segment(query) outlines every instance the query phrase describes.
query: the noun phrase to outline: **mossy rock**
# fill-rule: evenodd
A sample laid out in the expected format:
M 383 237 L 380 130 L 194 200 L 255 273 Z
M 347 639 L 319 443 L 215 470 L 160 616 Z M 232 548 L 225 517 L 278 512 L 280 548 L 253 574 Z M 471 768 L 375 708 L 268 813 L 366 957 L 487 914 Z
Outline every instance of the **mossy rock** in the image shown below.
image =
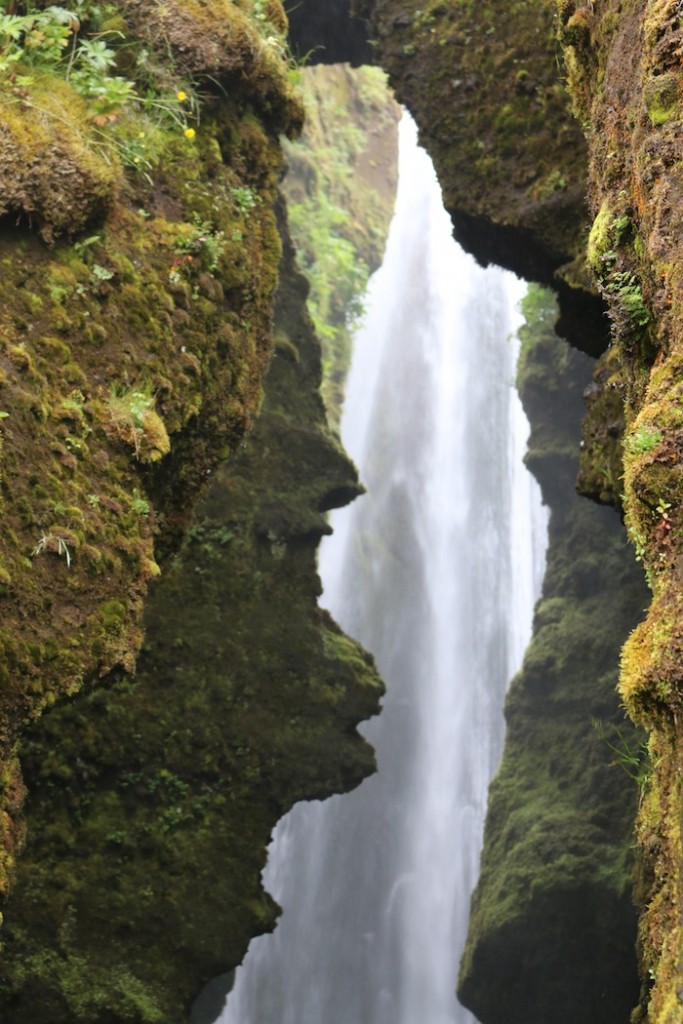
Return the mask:
M 9 1024 L 30 1020 L 36 1024 L 186 1024 L 192 1003 L 206 982 L 240 963 L 251 937 L 273 928 L 279 910 L 260 885 L 267 844 L 276 821 L 296 800 L 321 798 L 356 785 L 374 768 L 374 751 L 354 730 L 359 721 L 376 712 L 383 688 L 370 657 L 317 606 L 316 544 L 329 529 L 324 511 L 359 492 L 356 471 L 328 433 L 320 393 L 320 353 L 304 308 L 305 285 L 294 269 L 292 248 L 286 246 L 276 313 L 278 336 L 296 341 L 297 361 L 276 351 L 270 369 L 263 412 L 245 446 L 216 472 L 178 555 L 167 566 L 147 601 L 145 642 L 134 679 L 120 676 L 55 708 L 26 733 L 21 749 L 31 796 L 27 823 L 31 839 L 21 859 L 5 919 L 0 1015 Z M 95 609 L 103 634 L 114 640 L 125 628 L 129 608 L 120 598 L 110 598 Z
M 112 204 L 122 183 L 122 171 L 113 150 L 108 154 L 99 152 L 85 103 L 64 80 L 54 75 L 44 75 L 36 78 L 31 87 L 31 104 L 23 105 L 10 93 L 0 103 L 0 215 L 22 216 L 28 224 L 34 224 L 48 242 L 65 233 L 73 236 L 94 221 L 99 220 Z
M 554 337 L 549 308 L 537 298 L 529 308 L 537 318 L 525 328 L 518 386 L 531 424 L 528 464 L 538 476 L 551 511 L 545 580 L 534 620 L 534 633 L 520 672 L 511 685 L 506 704 L 507 735 L 500 769 L 490 788 L 480 877 L 472 901 L 469 934 L 460 972 L 459 997 L 485 1024 L 541 1024 L 593 1019 L 620 1024 L 628 1015 L 638 989 L 635 950 L 636 922 L 631 893 L 631 837 L 639 796 L 637 783 L 623 770 L 624 766 L 646 786 L 648 770 L 640 736 L 623 717 L 616 692 L 619 648 L 640 615 L 646 595 L 642 574 L 634 562 L 617 514 L 578 497 L 573 490 L 581 396 L 590 376 L 590 362 Z M 624 749 L 621 766 L 614 751 Z
M 20 733 L 47 709 L 120 673 L 133 672 L 142 640 L 142 614 L 149 584 L 178 543 L 194 505 L 220 458 L 239 447 L 262 402 L 262 381 L 272 350 L 271 324 L 281 247 L 272 207 L 282 163 L 278 131 L 294 125 L 301 110 L 288 79 L 286 53 L 274 48 L 248 81 L 243 75 L 247 50 L 236 48 L 231 85 L 201 92 L 201 129 L 188 138 L 177 118 L 152 117 L 140 98 L 100 125 L 57 67 L 10 80 L 0 103 L 0 214 L 0 378 L 2 382 L 0 474 L 2 589 L 0 739 L 0 766 L 13 765 Z M 132 12 L 111 30 L 119 58 L 136 81 L 137 96 L 175 91 L 179 70 L 164 41 L 145 66 L 134 61 L 145 45 Z M 24 829 L 15 785 L 1 793 L 2 843 L 12 856 L 0 858 L 0 891 L 7 892 Z M 112 394 L 128 388 L 154 395 L 154 403 L 133 426 L 114 428 L 108 404 Z M 263 36 L 250 8 L 240 13 L 249 42 Z M 144 164 L 129 159 L 133 142 L 143 148 Z M 247 276 L 232 280 L 234 263 L 250 268 Z M 235 195 L 250 195 L 250 209 L 240 208 Z M 222 56 L 230 60 L 228 33 Z

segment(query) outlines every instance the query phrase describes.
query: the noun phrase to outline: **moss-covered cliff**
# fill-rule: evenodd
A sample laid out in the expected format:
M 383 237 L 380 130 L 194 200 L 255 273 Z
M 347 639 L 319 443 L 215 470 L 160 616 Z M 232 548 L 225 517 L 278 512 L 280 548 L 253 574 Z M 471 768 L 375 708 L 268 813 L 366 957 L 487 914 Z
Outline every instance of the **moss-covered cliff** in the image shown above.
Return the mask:
M 122 46 L 105 60 L 122 63 L 135 84 L 111 66 L 101 77 L 108 103 L 74 84 L 80 64 L 74 57 L 68 82 L 66 63 L 43 53 L 45 34 L 61 26 L 23 16 L 23 47 L 4 71 L 0 123 L 4 138 L 0 183 L 2 274 L 0 297 L 1 511 L 0 570 L 2 702 L 0 720 L 2 795 L 0 889 L 5 892 L 22 829 L 20 815 L 22 787 L 15 757 L 20 728 L 61 699 L 121 668 L 131 670 L 140 644 L 143 600 L 149 581 L 160 573 L 155 554 L 173 543 L 197 493 L 220 454 L 235 448 L 258 410 L 263 375 L 271 347 L 270 319 L 280 246 L 271 206 L 281 162 L 276 133 L 299 126 L 302 111 L 289 85 L 285 66 L 267 53 L 260 28 L 244 11 L 226 3 L 206 10 L 195 24 L 185 11 L 182 42 L 174 36 L 159 7 L 143 18 L 136 4 L 123 5 L 112 26 L 95 9 L 64 28 L 71 51 L 109 31 Z M 139 98 L 122 104 L 112 96 L 125 80 Z M 205 53 L 206 33 L 213 25 L 214 50 Z M 94 71 L 86 81 L 93 91 L 97 84 Z
M 272 826 L 295 799 L 320 797 L 357 784 L 373 767 L 372 751 L 355 733 L 355 723 L 376 711 L 381 685 L 367 656 L 317 608 L 316 543 L 327 528 L 324 512 L 359 493 L 355 471 L 329 434 L 320 395 L 320 356 L 283 220 L 272 209 L 282 162 L 278 134 L 299 129 L 303 110 L 290 82 L 282 7 L 275 1 L 143 5 L 132 1 L 100 7 L 83 4 L 77 18 L 35 5 L 14 5 L 0 29 L 12 32 L 0 66 L 5 88 L 0 123 L 8 138 L 0 182 L 3 279 L 0 288 L 1 339 L 2 611 L 2 890 L 7 896 L 0 973 L 0 1016 L 9 1023 L 186 1021 L 191 1002 L 208 978 L 239 962 L 252 935 L 273 926 L 276 909 L 258 880 Z M 273 353 L 266 405 L 246 448 L 242 442 L 262 406 L 262 379 Z M 19 756 L 30 795 L 26 810 Z M 89 52 L 102 68 L 86 67 Z
M 558 294 L 564 331 L 578 347 L 595 355 L 605 348 L 602 306 L 586 273 L 583 247 L 589 224 L 585 203 L 588 152 L 581 128 L 571 114 L 561 65 L 552 5 L 542 0 L 488 0 L 484 3 L 461 0 L 430 0 L 424 3 L 389 0 L 357 0 L 356 9 L 367 17 L 377 61 L 387 69 L 399 100 L 407 105 L 419 125 L 421 140 L 432 156 L 458 241 L 483 263 L 495 262 L 527 278 L 553 284 Z
M 679 4 L 656 0 L 627 4 L 612 2 L 580 8 L 566 2 L 557 5 L 573 103 L 590 130 L 590 200 L 595 218 L 588 242 L 588 256 L 610 310 L 613 334 L 612 380 L 625 399 L 624 505 L 629 532 L 654 594 L 646 621 L 636 630 L 623 651 L 620 692 L 631 717 L 649 730 L 653 773 L 639 816 L 638 831 L 642 861 L 638 893 L 643 913 L 640 942 L 643 995 L 635 1019 L 668 1024 L 680 1020 L 683 1009 L 681 990 L 683 939 L 680 926 L 682 873 L 681 842 L 680 734 L 681 638 L 680 520 L 683 494 L 680 484 L 681 420 L 680 414 L 681 312 L 681 124 L 680 63 L 683 29 Z
M 356 785 L 374 766 L 372 750 L 355 732 L 356 723 L 376 711 L 381 687 L 368 657 L 317 607 L 316 545 L 328 528 L 323 511 L 351 499 L 359 490 L 355 472 L 327 432 L 320 396 L 320 353 L 304 308 L 305 284 L 294 270 L 292 249 L 286 249 L 276 306 L 277 347 L 267 380 L 265 407 L 248 442 L 228 465 L 219 468 L 182 547 L 150 594 L 144 621 L 146 638 L 135 676 L 78 697 L 47 714 L 23 739 L 22 754 L 30 796 L 27 807 L 28 836 L 6 914 L 0 1006 L 7 1024 L 186 1021 L 190 1004 L 206 980 L 241 961 L 251 936 L 274 926 L 275 908 L 260 886 L 270 830 L 296 799 L 319 798 Z
M 638 785 L 632 776 L 647 772 L 639 763 L 642 739 L 625 719 L 616 694 L 619 649 L 646 606 L 646 589 L 615 511 L 589 503 L 574 492 L 583 391 L 590 380 L 591 361 L 555 337 L 553 296 L 535 289 L 525 304 L 530 321 L 522 331 L 523 346 L 518 385 L 532 427 L 527 462 L 539 481 L 551 514 L 545 581 L 522 671 L 512 683 L 506 705 L 507 731 L 502 765 L 490 789 L 481 875 L 472 903 L 470 930 L 459 982 L 459 997 L 485 1024 L 538 1024 L 595 1020 L 605 1024 L 625 1022 L 637 996 L 636 919 L 631 893 L 633 820 L 638 800 Z
M 123 1022 L 180 1019 L 204 979 L 240 956 L 248 931 L 271 926 L 273 910 L 255 881 L 269 824 L 295 795 L 355 782 L 369 766 L 368 752 L 345 732 L 374 705 L 378 686 L 365 661 L 314 608 L 313 540 L 324 528 L 320 509 L 350 496 L 357 483 L 313 412 L 316 370 L 285 308 L 275 366 L 291 377 L 306 423 L 294 423 L 275 382 L 258 454 L 239 447 L 262 402 L 261 381 L 273 347 L 271 320 L 280 248 L 272 206 L 281 165 L 278 133 L 298 131 L 302 117 L 285 45 L 286 20 L 279 0 L 123 0 L 106 4 L 79 3 L 77 16 L 42 2 L 8 3 L 0 62 L 0 515 L 0 892 L 6 897 L 25 836 L 19 755 L 22 743 L 32 791 L 28 839 L 7 914 L 1 997 L 3 1020 Z M 639 813 L 642 992 L 637 1022 L 676 1024 L 681 1016 L 681 745 L 680 416 L 681 312 L 680 63 L 683 29 L 677 0 L 486 0 L 361 0 L 373 48 L 415 116 L 434 159 L 459 238 L 475 254 L 554 285 L 560 296 L 564 334 L 593 355 L 606 349 L 609 307 L 613 342 L 589 386 L 580 485 L 585 493 L 622 508 L 653 591 L 651 610 L 624 650 L 620 692 L 632 718 L 648 730 L 652 770 Z M 539 971 L 538 948 L 519 941 L 523 926 L 542 932 L 572 910 L 565 964 L 554 956 L 559 993 L 595 992 L 576 933 L 620 963 L 626 948 L 602 927 L 608 911 L 630 925 L 624 894 L 623 813 L 613 802 L 617 771 L 586 718 L 607 706 L 604 690 L 617 655 L 608 648 L 625 626 L 615 602 L 598 607 L 615 631 L 594 669 L 575 662 L 578 634 L 587 658 L 603 642 L 590 613 L 593 581 L 626 591 L 611 525 L 599 552 L 591 547 L 611 512 L 586 506 L 564 519 L 567 549 L 552 556 L 536 643 L 510 705 L 509 757 L 496 786 L 473 928 L 484 946 L 508 921 L 490 896 L 507 877 L 513 945 L 516 992 Z M 574 688 L 540 700 L 559 715 L 540 719 L 530 695 L 557 672 L 573 672 Z M 299 23 L 342 44 L 350 6 L 340 0 L 325 23 L 301 16 Z M 191 897 L 202 909 L 218 886 L 236 926 L 185 912 Z M 129 676 L 140 650 L 146 589 L 162 568 L 162 580 L 147 611 L 147 638 L 136 681 Z M 219 461 L 238 454 L 195 519 L 192 510 Z M 563 841 L 530 850 L 522 835 L 530 814 L 538 836 L 555 826 Z M 577 801 L 601 793 L 606 811 L 587 822 L 576 814 Z M 292 498 L 287 477 L 295 456 L 314 473 Z M 546 862 L 551 854 L 557 878 L 573 880 L 551 903 Z M 567 496 L 568 441 L 560 472 L 545 484 Z M 628 1012 L 614 972 L 608 1012 Z M 463 991 L 477 992 L 474 951 L 463 976 Z M 586 893 L 597 894 L 595 918 L 580 918 Z M 595 843 L 613 858 L 608 872 L 595 867 Z M 215 864 L 228 848 L 229 871 L 216 882 Z M 546 990 L 535 1011 L 557 1019 Z M 334 728 L 326 714 L 342 693 L 341 712 Z M 349 49 L 366 52 L 356 21 Z M 290 765 L 301 756 L 303 771 L 294 782 Z M 539 367 L 535 383 L 557 387 Z M 323 745 L 333 760 L 317 764 Z

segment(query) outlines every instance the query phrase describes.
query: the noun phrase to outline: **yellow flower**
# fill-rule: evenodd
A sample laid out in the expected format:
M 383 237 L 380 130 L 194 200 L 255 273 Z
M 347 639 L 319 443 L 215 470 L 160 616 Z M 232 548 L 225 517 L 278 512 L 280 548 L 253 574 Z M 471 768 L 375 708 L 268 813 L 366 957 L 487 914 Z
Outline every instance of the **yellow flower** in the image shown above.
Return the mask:
M 176 97 L 179 102 L 184 102 L 187 98 L 187 93 L 182 90 L 181 90 L 177 92 Z
M 195 138 L 196 133 L 194 128 L 189 127 L 184 130 L 184 135 L 189 141 Z

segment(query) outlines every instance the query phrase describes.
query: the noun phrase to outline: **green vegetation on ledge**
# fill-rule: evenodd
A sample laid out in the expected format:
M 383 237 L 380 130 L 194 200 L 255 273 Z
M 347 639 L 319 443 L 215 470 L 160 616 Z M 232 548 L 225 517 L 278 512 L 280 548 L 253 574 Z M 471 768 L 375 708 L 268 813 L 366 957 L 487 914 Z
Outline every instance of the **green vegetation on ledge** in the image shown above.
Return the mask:
M 350 361 L 353 329 L 362 312 L 362 304 L 369 273 L 380 265 L 396 192 L 398 106 L 392 98 L 384 73 L 377 68 L 352 69 L 340 65 L 302 68 L 301 80 L 308 121 L 300 139 L 283 144 L 289 169 L 282 186 L 288 201 L 290 224 L 300 264 L 311 286 L 308 304 L 323 350 L 323 378 L 322 391 L 331 425 L 338 430 L 343 398 L 344 384 Z

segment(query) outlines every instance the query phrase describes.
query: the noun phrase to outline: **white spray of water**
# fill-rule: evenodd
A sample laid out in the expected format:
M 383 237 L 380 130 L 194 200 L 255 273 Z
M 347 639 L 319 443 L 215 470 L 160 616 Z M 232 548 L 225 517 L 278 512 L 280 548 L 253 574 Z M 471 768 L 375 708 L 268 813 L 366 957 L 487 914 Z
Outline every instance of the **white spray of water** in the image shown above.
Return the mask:
M 377 749 L 379 771 L 351 794 L 297 807 L 276 828 L 264 884 L 285 909 L 275 934 L 254 941 L 222 1017 L 222 1024 L 466 1024 L 474 1019 L 454 998 L 455 977 L 466 934 L 470 895 L 476 881 L 488 784 L 499 760 L 503 735 L 502 707 L 506 685 L 519 666 L 530 633 L 533 604 L 540 587 L 546 526 L 537 486 L 521 464 L 528 428 L 512 384 L 518 344 L 510 340 L 523 284 L 497 268 L 483 270 L 454 243 L 430 160 L 417 146 L 416 127 L 406 115 L 401 125 L 399 192 L 383 266 L 371 280 L 365 324 L 356 337 L 342 428 L 344 444 L 358 465 L 369 494 L 333 516 L 334 536 L 323 544 L 320 561 L 325 603 L 343 627 L 374 653 L 388 688 L 382 715 L 361 729 Z

